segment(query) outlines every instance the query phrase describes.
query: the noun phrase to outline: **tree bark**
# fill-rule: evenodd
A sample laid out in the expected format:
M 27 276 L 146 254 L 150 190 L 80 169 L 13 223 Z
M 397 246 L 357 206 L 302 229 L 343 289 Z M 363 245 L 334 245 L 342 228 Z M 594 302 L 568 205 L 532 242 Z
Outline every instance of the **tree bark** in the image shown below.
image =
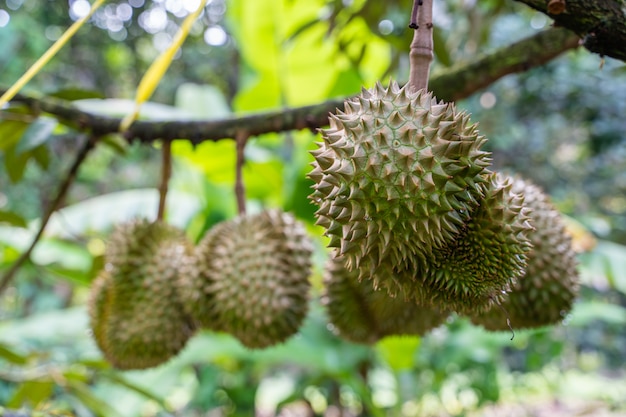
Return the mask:
M 516 0 L 551 17 L 555 21 L 555 25 L 569 29 L 576 33 L 582 38 L 584 46 L 590 51 L 603 56 L 607 56 L 626 61 L 626 0 Z

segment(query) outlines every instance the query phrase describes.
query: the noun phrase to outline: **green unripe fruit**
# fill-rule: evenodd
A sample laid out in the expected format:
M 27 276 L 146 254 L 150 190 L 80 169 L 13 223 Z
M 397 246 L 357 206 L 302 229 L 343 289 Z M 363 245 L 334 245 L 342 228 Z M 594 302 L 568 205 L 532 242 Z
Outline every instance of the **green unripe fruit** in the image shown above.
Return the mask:
M 92 289 L 89 308 L 94 339 L 107 359 L 118 369 L 140 369 L 153 367 L 165 362 L 181 350 L 195 330 L 190 319 L 184 312 L 178 296 L 176 283 L 182 263 L 191 252 L 191 246 L 182 231 L 161 222 L 152 223 L 146 220 L 138 220 L 118 226 L 111 236 L 107 247 L 105 268 L 94 282 Z
M 392 335 L 424 335 L 444 322 L 448 314 L 436 308 L 420 305 L 412 300 L 406 300 L 401 297 L 391 297 L 385 290 L 375 290 L 369 280 L 358 280 L 359 272 L 348 270 L 342 257 L 333 254 L 327 262 L 324 281 L 325 291 L 322 300 L 326 307 L 331 322 L 340 336 L 346 339 L 357 343 L 372 344 L 384 337 Z M 396 275 L 391 269 L 383 267 L 378 270 L 377 274 L 384 274 L 380 280 L 391 279 Z
M 442 306 L 460 313 L 487 311 L 494 302 L 498 302 L 515 281 L 524 273 L 528 254 L 532 246 L 529 237 L 533 231 L 524 203 L 524 195 L 518 190 L 514 190 L 512 178 L 499 174 L 492 174 L 488 176 L 489 182 L 484 185 L 484 197 L 480 202 L 480 206 L 473 211 L 472 216 L 456 239 L 445 247 L 434 252 L 432 259 L 423 267 L 422 272 L 416 278 L 421 281 L 422 287 L 418 293 L 418 300 Z
M 312 245 L 302 224 L 291 215 L 277 210 L 269 210 L 256 215 L 242 216 L 216 225 L 199 244 L 195 253 L 197 275 L 181 283 L 188 311 L 202 326 L 227 332 L 235 336 L 247 347 L 262 348 L 282 342 L 297 332 L 307 312 L 312 249 Z M 191 298 L 188 294 L 196 294 Z
M 386 89 L 379 84 L 371 90 L 363 90 L 360 96 L 346 101 L 344 111 L 330 117 L 330 129 L 322 130 L 323 141 L 313 155 L 315 159 L 310 177 L 315 183 L 311 198 L 319 207 L 316 213 L 317 223 L 325 228 L 331 247 L 337 248 L 350 270 L 359 269 L 362 279 L 376 276 L 376 270 L 383 261 L 409 269 L 413 267 L 416 259 L 426 260 L 434 250 L 447 245 L 460 233 L 482 196 L 487 168 L 490 164 L 489 153 L 480 150 L 486 140 L 470 122 L 468 114 L 457 112 L 453 104 L 438 103 L 432 94 L 422 91 L 414 93 L 393 83 Z
M 516 178 L 512 190 L 525 194 L 525 205 L 530 208 L 530 219 L 535 229 L 530 238 L 533 248 L 528 257 L 526 272 L 517 282 L 501 304 L 502 308 L 494 307 L 485 313 L 472 316 L 472 321 L 483 326 L 489 330 L 508 330 L 507 317 L 510 318 L 510 323 L 513 328 L 529 328 L 546 326 L 560 322 L 571 309 L 579 290 L 579 277 L 576 267 L 577 263 L 569 235 L 558 211 L 553 207 L 548 198 L 538 187 L 527 181 Z

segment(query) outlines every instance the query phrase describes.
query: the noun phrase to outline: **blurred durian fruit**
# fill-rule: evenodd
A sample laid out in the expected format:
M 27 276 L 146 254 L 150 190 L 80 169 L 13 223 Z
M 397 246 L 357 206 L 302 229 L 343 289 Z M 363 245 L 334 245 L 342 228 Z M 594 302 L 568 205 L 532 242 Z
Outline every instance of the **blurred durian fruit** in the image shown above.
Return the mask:
M 182 231 L 161 221 L 153 222 L 143 219 L 138 219 L 118 226 L 110 236 L 105 256 L 105 266 L 92 285 L 89 304 L 90 323 L 94 339 L 108 361 L 118 369 L 142 369 L 156 366 L 165 362 L 180 351 L 194 332 L 192 321 L 185 313 L 177 292 L 177 282 L 182 264 L 189 261 L 192 246 Z
M 241 215 L 234 219 L 220 223 L 213 227 L 197 246 L 194 255 L 195 273 L 181 275 L 180 286 L 188 313 L 203 327 L 232 334 L 246 346 L 252 348 L 262 348 L 282 342 L 297 332 L 308 310 L 308 300 L 310 287 L 309 278 L 311 266 L 312 245 L 302 224 L 290 214 L 275 210 L 268 210 L 255 215 Z
M 384 263 L 408 271 L 432 256 L 434 250 L 447 246 L 461 233 L 483 196 L 491 155 L 481 149 L 486 140 L 464 112 L 458 112 L 453 104 L 438 102 L 431 93 L 423 91 L 413 92 L 393 82 L 386 88 L 379 84 L 346 101 L 344 111 L 330 116 L 330 128 L 321 131 L 323 140 L 312 154 L 315 160 L 309 177 L 315 182 L 311 200 L 320 207 L 316 213 L 317 223 L 325 228 L 325 234 L 330 237 L 329 246 L 336 248 L 350 271 L 358 271 L 360 279 L 376 279 L 379 275 L 377 270 Z M 378 280 L 374 285 L 385 287 L 393 295 L 408 290 L 402 287 L 403 280 Z
M 324 280 L 325 287 L 322 302 L 326 307 L 330 322 L 339 336 L 355 343 L 372 344 L 387 336 L 396 335 L 423 335 L 442 324 L 449 317 L 447 313 L 437 308 L 420 305 L 413 300 L 407 300 L 402 297 L 392 297 L 384 290 L 376 290 L 368 280 L 359 280 L 359 271 L 350 271 L 346 266 L 347 261 L 334 251 L 326 264 Z M 390 267 L 385 272 L 380 269 L 376 273 L 387 274 L 396 274 Z
M 572 247 L 572 240 L 560 215 L 540 188 L 526 180 L 514 178 L 513 191 L 525 194 L 525 205 L 531 210 L 529 216 L 535 231 L 529 235 L 533 248 L 529 254 L 525 273 L 502 302 L 501 307 L 495 306 L 485 313 L 471 315 L 472 321 L 494 331 L 508 329 L 507 318 L 514 329 L 541 327 L 561 322 L 571 309 L 579 290 L 579 277 L 576 266 L 576 255 Z

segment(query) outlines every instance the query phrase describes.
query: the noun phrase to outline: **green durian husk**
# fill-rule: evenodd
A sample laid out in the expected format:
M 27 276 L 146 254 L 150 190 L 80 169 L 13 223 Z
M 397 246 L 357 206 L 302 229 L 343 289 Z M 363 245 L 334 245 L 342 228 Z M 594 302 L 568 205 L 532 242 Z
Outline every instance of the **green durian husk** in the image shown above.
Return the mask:
M 185 296 L 187 310 L 202 326 L 232 334 L 244 345 L 251 348 L 262 348 L 282 342 L 297 332 L 307 313 L 310 286 L 309 279 L 311 267 L 312 243 L 308 237 L 303 225 L 290 214 L 275 210 L 268 210 L 256 215 L 244 215 L 214 226 L 198 245 L 195 252 L 195 263 L 198 273 L 182 283 L 184 294 L 195 294 L 193 298 Z
M 444 307 L 459 313 L 476 313 L 488 310 L 493 304 L 501 301 L 503 296 L 525 272 L 528 254 L 532 247 L 530 237 L 534 230 L 529 220 L 529 211 L 524 205 L 524 193 L 513 189 L 513 179 L 500 173 L 488 175 L 488 182 L 485 186 L 484 197 L 455 241 L 443 248 L 434 252 L 432 257 L 421 269 L 421 273 L 415 275 L 422 287 L 412 292 L 418 301 Z
M 533 248 L 529 254 L 525 274 L 520 277 L 502 302 L 500 308 L 496 306 L 485 313 L 470 315 L 473 322 L 493 331 L 508 330 L 507 317 L 513 329 L 533 328 L 556 324 L 562 321 L 571 309 L 579 291 L 579 276 L 577 270 L 576 254 L 572 247 L 572 242 L 560 214 L 553 206 L 544 192 L 537 186 L 526 180 L 515 177 L 513 191 L 524 193 L 526 206 L 530 209 L 530 219 L 535 229 L 530 238 Z
M 191 253 L 192 247 L 181 230 L 161 222 L 152 223 L 146 220 L 136 220 L 117 227 L 110 237 L 105 257 L 105 268 L 94 281 L 89 304 L 92 331 L 95 340 L 107 360 L 118 369 L 143 369 L 160 365 L 178 353 L 194 333 L 194 326 L 191 320 L 184 312 L 177 290 L 177 282 L 181 265 Z
M 330 322 L 340 337 L 357 343 L 372 344 L 387 336 L 398 335 L 424 335 L 444 322 L 448 316 L 447 312 L 434 307 L 421 305 L 412 300 L 407 300 L 402 297 L 392 297 L 384 290 L 374 288 L 371 280 L 359 280 L 358 270 L 350 271 L 346 266 L 346 260 L 334 252 L 329 259 L 325 268 L 323 302 L 326 307 Z M 393 275 L 393 270 L 384 263 L 378 273 Z M 380 277 L 383 280 L 390 277 Z
M 460 234 L 482 196 L 490 161 L 489 153 L 481 150 L 486 140 L 470 122 L 468 115 L 455 109 L 454 105 L 437 102 L 431 93 L 420 91 L 415 93 L 392 82 L 388 88 L 378 85 L 370 90 L 363 90 L 360 96 L 346 101 L 344 111 L 330 116 L 330 128 L 322 131 L 322 140 L 318 150 L 312 152 L 315 160 L 309 177 L 315 182 L 311 200 L 320 207 L 316 212 L 317 223 L 326 229 L 325 234 L 330 237 L 329 246 L 337 248 L 350 270 L 359 270 L 361 280 L 376 277 L 376 270 L 383 261 L 407 270 L 432 256 L 433 251 L 449 244 Z

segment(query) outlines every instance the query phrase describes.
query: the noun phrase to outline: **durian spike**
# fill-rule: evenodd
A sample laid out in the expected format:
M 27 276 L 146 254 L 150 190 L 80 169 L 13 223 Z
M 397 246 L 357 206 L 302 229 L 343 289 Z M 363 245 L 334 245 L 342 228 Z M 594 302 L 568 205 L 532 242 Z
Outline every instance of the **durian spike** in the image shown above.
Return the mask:
M 417 15 L 417 22 L 412 21 L 409 26 L 415 30 L 409 53 L 410 62 L 409 92 L 415 92 L 421 89 L 427 89 L 428 85 L 430 64 L 433 59 L 432 0 L 414 0 L 413 13 Z

